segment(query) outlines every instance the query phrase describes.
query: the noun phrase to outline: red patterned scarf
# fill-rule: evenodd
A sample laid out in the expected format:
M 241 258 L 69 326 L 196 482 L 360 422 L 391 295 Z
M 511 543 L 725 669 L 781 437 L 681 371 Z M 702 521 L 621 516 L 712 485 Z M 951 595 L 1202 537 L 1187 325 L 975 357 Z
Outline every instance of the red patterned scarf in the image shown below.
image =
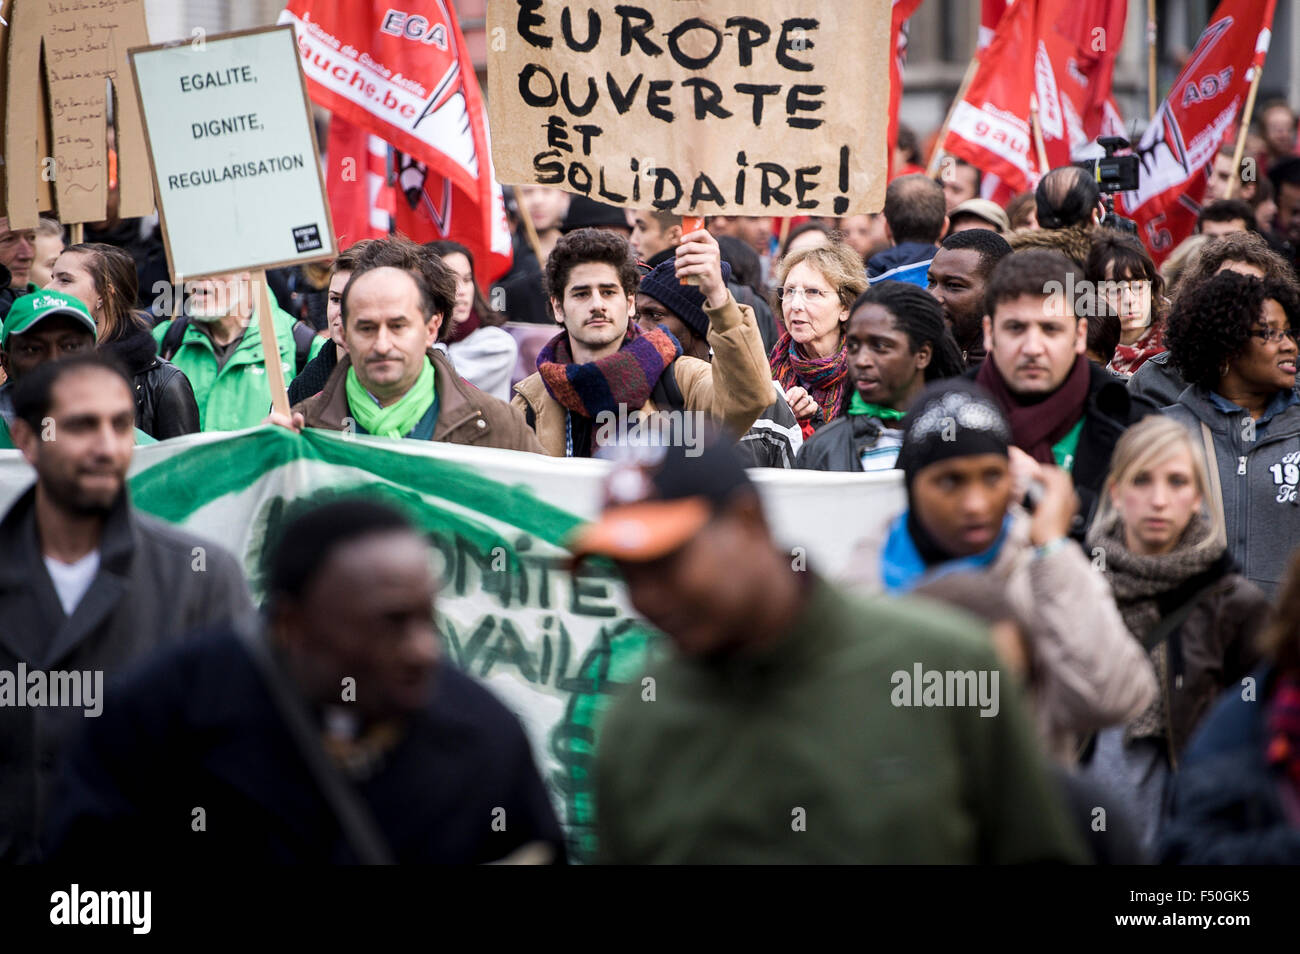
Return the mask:
M 820 408 L 820 416 L 825 423 L 838 416 L 845 398 L 845 389 L 847 378 L 847 351 L 842 338 L 836 354 L 826 358 L 805 358 L 788 332 L 783 334 L 768 359 L 774 378 L 785 391 L 797 385 L 805 388 Z

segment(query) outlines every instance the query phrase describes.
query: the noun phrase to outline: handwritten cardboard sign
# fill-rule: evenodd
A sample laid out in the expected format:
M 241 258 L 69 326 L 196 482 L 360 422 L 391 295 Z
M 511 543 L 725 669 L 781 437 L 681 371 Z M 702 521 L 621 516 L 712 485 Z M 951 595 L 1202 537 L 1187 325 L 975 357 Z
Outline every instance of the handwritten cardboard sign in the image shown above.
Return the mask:
M 166 45 L 129 51 L 139 93 L 170 267 L 174 280 L 333 258 L 336 248 L 308 100 L 291 26 L 282 26 L 209 37 L 202 46 Z
M 490 0 L 488 10 L 490 115 L 496 171 L 502 182 L 551 185 L 619 206 L 668 210 L 683 214 L 841 215 L 880 209 L 885 191 L 890 0 L 802 0 L 641 0 L 635 4 L 605 0 L 563 6 L 539 0 Z
M 39 212 L 54 208 L 62 224 L 103 221 L 107 216 L 109 169 L 107 146 L 109 95 L 113 96 L 119 196 L 118 214 L 124 218 L 152 214 L 154 203 L 147 167 L 143 131 L 125 52 L 131 47 L 149 43 L 143 0 L 15 0 L 9 13 L 7 70 L 4 87 L 5 175 L 3 203 L 13 228 L 34 228 Z

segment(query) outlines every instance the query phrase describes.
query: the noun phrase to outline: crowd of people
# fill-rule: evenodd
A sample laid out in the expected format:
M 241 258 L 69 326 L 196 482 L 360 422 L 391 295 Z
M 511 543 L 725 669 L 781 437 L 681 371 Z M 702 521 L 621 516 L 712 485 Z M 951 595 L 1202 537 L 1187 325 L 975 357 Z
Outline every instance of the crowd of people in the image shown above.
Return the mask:
M 983 197 L 980 169 L 948 158 L 934 179 L 901 154 L 880 214 L 795 222 L 719 216 L 690 231 L 673 213 L 621 210 L 539 185 L 511 190 L 514 267 L 489 289 L 478 287 L 472 250 L 452 240 L 419 245 L 399 236 L 350 243 L 332 262 L 272 271 L 268 298 L 275 340 L 263 347 L 257 289 L 246 271 L 170 287 L 158 278 L 160 231 L 145 221 L 100 223 L 71 245 L 56 221 L 16 230 L 0 218 L 0 442 L 30 462 L 36 481 L 0 519 L 0 670 L 108 673 L 102 717 L 84 723 L 58 707 L 7 703 L 0 678 L 0 858 L 11 861 L 94 859 L 116 849 L 141 857 L 298 861 L 564 861 L 570 851 L 518 719 L 486 689 L 441 659 L 428 543 L 403 513 L 353 498 L 286 515 L 284 534 L 268 544 L 263 606 L 254 609 L 244 569 L 222 549 L 134 510 L 125 483 L 136 445 L 266 425 L 611 460 L 603 512 L 569 539 L 575 574 L 593 557 L 616 565 L 633 608 L 666 637 L 654 665 L 657 702 L 629 691 L 599 729 L 595 778 L 599 858 L 613 862 L 819 861 L 1300 863 L 1300 403 L 1296 389 L 1300 292 L 1300 169 L 1294 113 L 1273 101 L 1260 109 L 1262 179 L 1235 168 L 1230 147 L 1214 156 L 1196 232 L 1157 265 L 1145 245 L 1112 219 L 1094 177 L 1069 165 L 1003 207 Z M 754 467 L 894 476 L 906 492 L 902 513 L 841 513 L 837 534 L 854 542 L 844 566 L 794 566 L 765 516 Z M 705 422 L 707 446 L 629 454 L 619 424 L 677 414 Z M 267 354 L 282 365 L 290 412 L 270 411 Z M 197 791 L 216 838 L 188 841 Z M 953 673 L 972 677 L 963 703 L 946 697 Z

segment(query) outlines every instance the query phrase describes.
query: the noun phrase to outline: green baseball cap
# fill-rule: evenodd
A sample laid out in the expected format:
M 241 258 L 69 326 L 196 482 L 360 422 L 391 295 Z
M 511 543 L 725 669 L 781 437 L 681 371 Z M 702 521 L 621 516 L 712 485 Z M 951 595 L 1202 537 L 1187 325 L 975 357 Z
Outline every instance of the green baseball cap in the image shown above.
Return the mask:
M 26 333 L 46 318 L 58 315 L 64 315 L 78 319 L 92 335 L 98 335 L 95 321 L 83 303 L 75 297 L 51 290 L 43 290 L 19 297 L 13 303 L 3 323 L 3 329 L 0 333 L 0 346 L 7 346 L 10 335 Z

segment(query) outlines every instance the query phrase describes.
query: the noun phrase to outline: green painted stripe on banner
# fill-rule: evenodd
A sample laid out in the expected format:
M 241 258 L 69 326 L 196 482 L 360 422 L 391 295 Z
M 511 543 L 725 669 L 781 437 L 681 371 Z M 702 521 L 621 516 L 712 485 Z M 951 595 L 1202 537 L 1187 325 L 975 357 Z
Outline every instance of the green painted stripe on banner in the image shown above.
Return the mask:
M 377 478 L 481 512 L 559 547 L 582 519 L 539 498 L 525 485 L 510 486 L 482 476 L 466 465 L 356 442 L 335 432 L 307 429 L 299 436 L 281 427 L 269 426 L 257 431 L 189 448 L 135 475 L 130 481 L 131 494 L 139 501 L 148 501 L 148 511 L 169 522 L 181 523 L 197 510 L 220 497 L 245 490 L 272 469 L 303 459 L 367 471 Z

